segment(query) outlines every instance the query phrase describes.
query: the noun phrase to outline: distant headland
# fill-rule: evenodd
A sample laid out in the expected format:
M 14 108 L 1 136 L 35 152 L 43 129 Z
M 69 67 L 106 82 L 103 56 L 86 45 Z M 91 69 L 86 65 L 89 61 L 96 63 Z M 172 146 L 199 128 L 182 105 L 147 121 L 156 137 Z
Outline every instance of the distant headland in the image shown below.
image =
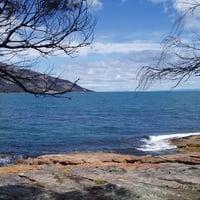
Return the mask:
M 20 77 L 20 82 L 28 89 L 36 92 L 40 90 L 42 91 L 46 89 L 48 86 L 49 92 L 50 93 L 61 92 L 65 91 L 74 92 L 94 92 L 80 86 L 75 83 L 62 79 L 58 77 L 54 77 L 46 74 L 39 73 L 30 69 L 20 68 L 18 68 L 14 66 L 8 66 L 4 64 L 0 63 L 0 68 L 7 68 L 12 75 L 17 79 Z M 21 93 L 25 92 L 21 86 L 20 88 L 20 85 L 15 83 L 10 77 L 7 77 L 7 75 L 0 71 L 0 93 Z

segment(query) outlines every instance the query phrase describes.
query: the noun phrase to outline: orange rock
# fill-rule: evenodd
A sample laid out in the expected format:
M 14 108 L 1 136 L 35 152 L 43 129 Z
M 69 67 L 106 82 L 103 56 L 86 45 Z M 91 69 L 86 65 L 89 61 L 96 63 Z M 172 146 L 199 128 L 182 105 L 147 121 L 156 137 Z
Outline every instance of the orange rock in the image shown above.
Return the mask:
M 187 137 L 175 139 L 172 139 L 171 142 L 172 144 L 177 146 L 180 151 L 187 152 L 200 152 L 200 136 L 189 136 Z

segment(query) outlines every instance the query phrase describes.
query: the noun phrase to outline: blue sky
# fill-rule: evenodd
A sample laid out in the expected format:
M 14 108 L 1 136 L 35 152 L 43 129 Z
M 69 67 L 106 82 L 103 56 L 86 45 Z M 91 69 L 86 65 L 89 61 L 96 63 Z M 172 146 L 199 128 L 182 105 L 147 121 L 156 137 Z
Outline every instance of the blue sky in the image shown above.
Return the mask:
M 45 59 L 45 66 L 54 66 L 53 75 L 59 75 L 63 78 L 73 81 L 80 77 L 79 85 L 95 91 L 134 91 L 138 84 L 137 73 L 141 66 L 152 64 L 156 62 L 161 47 L 160 43 L 169 32 L 173 24 L 177 17 L 187 5 L 182 2 L 190 2 L 194 0 L 88 0 L 92 5 L 92 11 L 98 20 L 95 29 L 94 41 L 90 46 L 82 49 L 72 58 L 62 54 L 53 58 Z M 191 78 L 190 80 L 181 84 L 177 89 L 196 89 L 200 88 L 200 84 L 197 78 Z M 154 83 L 148 90 L 169 90 L 173 87 L 174 83 L 167 81 Z M 188 22 L 188 29 L 192 27 L 192 23 L 196 22 L 195 20 Z

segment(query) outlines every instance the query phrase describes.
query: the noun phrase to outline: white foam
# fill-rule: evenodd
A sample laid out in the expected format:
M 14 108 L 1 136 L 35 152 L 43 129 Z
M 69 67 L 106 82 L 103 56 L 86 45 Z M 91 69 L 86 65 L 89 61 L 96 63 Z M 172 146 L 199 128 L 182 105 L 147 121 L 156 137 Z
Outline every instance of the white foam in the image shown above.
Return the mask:
M 149 139 L 145 139 L 142 141 L 146 143 L 139 148 L 136 149 L 143 151 L 160 151 L 173 149 L 178 148 L 174 145 L 170 144 L 169 140 L 172 139 L 185 137 L 195 135 L 200 135 L 200 132 L 195 132 L 197 133 L 187 133 L 173 134 L 165 135 L 153 136 L 149 136 Z
M 0 158 L 0 165 L 10 163 L 11 162 L 11 158 L 10 157 L 6 157 L 4 158 Z

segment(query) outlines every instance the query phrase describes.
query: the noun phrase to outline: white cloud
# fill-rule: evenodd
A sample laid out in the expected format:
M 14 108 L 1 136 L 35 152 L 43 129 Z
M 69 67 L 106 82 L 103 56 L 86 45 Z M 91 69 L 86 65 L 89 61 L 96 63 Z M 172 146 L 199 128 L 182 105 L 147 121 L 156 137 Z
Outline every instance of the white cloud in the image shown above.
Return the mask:
M 187 15 L 185 19 L 185 28 L 190 29 L 199 29 L 200 23 L 200 0 L 176 0 L 173 2 L 173 6 L 180 15 L 181 13 L 181 15 L 189 11 L 190 9 L 190 11 Z M 197 5 L 198 5 L 194 10 L 193 8 Z
M 153 45 L 145 45 L 146 43 L 141 41 L 141 42 L 136 41 L 130 43 L 138 44 L 137 51 L 132 51 L 134 48 L 130 47 L 131 51 L 125 50 L 125 46 L 129 43 L 123 43 L 124 47 L 122 50 L 123 54 L 109 54 L 115 50 L 105 50 L 105 48 L 100 49 L 101 53 L 107 52 L 106 55 L 99 54 L 95 55 L 91 55 L 88 57 L 83 57 L 85 56 L 71 58 L 61 57 L 55 57 L 54 56 L 55 60 L 49 60 L 50 65 L 55 67 L 51 73 L 52 75 L 59 76 L 62 78 L 72 81 L 74 81 L 80 78 L 79 85 L 86 88 L 96 91 L 134 91 L 138 85 L 139 81 L 137 75 L 142 66 L 151 65 L 158 61 L 157 56 L 159 56 L 159 48 L 157 48 L 157 44 Z M 155 82 L 148 90 L 168 90 L 172 88 L 176 83 L 169 81 L 163 81 L 161 82 Z M 192 79 L 182 84 L 181 83 L 180 88 L 195 88 L 200 87 L 200 82 L 199 82 Z M 44 73 L 44 66 L 48 66 L 48 64 L 45 64 L 40 66 Z M 119 43 L 115 44 L 114 42 L 115 49 L 117 44 Z M 122 51 L 116 50 L 120 53 Z
M 86 62 L 81 61 L 77 61 L 66 64 L 66 60 L 58 70 L 59 72 L 63 71 L 62 77 L 69 80 L 74 81 L 78 78 L 80 78 L 79 84 L 83 87 L 96 91 L 134 91 L 138 85 L 139 79 L 137 76 L 139 70 L 142 66 L 151 64 L 156 61 L 156 55 L 159 53 L 156 51 L 143 51 L 139 52 L 133 52 L 123 57 L 117 57 L 104 59 L 96 61 L 84 61 Z M 168 90 L 172 89 L 176 82 L 169 81 L 165 81 L 159 82 L 159 81 L 152 84 L 149 90 Z M 185 83 L 184 82 L 177 88 L 196 88 L 200 87 L 200 82 L 192 78 Z
M 156 3 L 163 3 L 168 1 L 170 0 L 150 0 L 151 2 Z
M 169 11 L 168 6 L 169 6 L 167 3 L 171 4 L 171 6 L 178 14 L 182 15 L 188 12 L 185 18 L 184 24 L 186 29 L 199 29 L 200 25 L 200 0 L 148 0 L 154 3 L 163 3 L 165 12 L 167 12 Z M 198 5 L 195 9 L 191 9 L 197 5 Z M 190 12 L 187 11 L 191 10 L 190 11 Z
M 171 2 L 171 3 L 176 10 L 181 13 L 181 12 L 185 12 L 183 11 L 187 10 L 195 5 L 200 4 L 200 0 L 148 0 L 154 3 L 162 3 Z
M 198 4 L 200 4 L 200 0 L 174 0 L 173 3 L 174 8 L 179 12 L 181 13 L 184 12 L 189 9 L 193 7 Z
M 93 9 L 97 10 L 102 8 L 103 4 L 101 0 L 87 0 L 88 4 L 92 6 Z
M 82 63 L 78 63 L 75 65 L 68 66 L 63 68 L 66 70 L 66 74 L 64 71 L 63 76 L 67 79 L 71 78 L 69 79 L 75 80 L 80 77 L 80 81 L 79 84 L 84 87 L 97 91 L 104 91 L 125 90 L 135 90 L 136 81 L 135 78 L 136 72 L 136 68 L 132 66 L 134 64 L 131 62 L 127 62 L 129 61 L 124 62 L 124 60 L 118 60 L 116 59 L 114 60 L 110 59 L 112 60 L 107 60 L 99 62 Z
M 150 64 L 155 61 L 155 57 L 158 52 L 154 50 L 147 50 L 145 51 L 140 51 L 128 53 L 120 56 L 118 55 L 112 56 L 108 56 L 101 59 L 88 61 L 87 59 L 79 61 L 80 57 L 73 60 L 69 60 L 66 65 L 66 59 L 63 63 L 59 65 L 62 66 L 56 69 L 59 74 L 62 70 L 62 78 L 64 78 L 73 81 L 80 77 L 79 84 L 83 87 L 93 90 L 98 91 L 114 91 L 118 90 L 123 91 L 134 91 L 138 84 L 137 76 L 139 68 L 144 65 Z
M 113 42 L 108 43 L 98 42 L 94 43 L 90 46 L 80 49 L 79 54 L 80 55 L 85 56 L 89 54 L 95 53 L 96 54 L 103 54 L 118 53 L 122 53 L 124 54 L 129 53 L 133 51 L 138 52 L 146 50 L 159 50 L 160 48 L 160 44 L 158 43 L 147 42 L 141 41 L 132 41 L 134 42 L 116 43 L 111 43 Z
M 121 0 L 121 3 L 124 3 L 128 0 Z

